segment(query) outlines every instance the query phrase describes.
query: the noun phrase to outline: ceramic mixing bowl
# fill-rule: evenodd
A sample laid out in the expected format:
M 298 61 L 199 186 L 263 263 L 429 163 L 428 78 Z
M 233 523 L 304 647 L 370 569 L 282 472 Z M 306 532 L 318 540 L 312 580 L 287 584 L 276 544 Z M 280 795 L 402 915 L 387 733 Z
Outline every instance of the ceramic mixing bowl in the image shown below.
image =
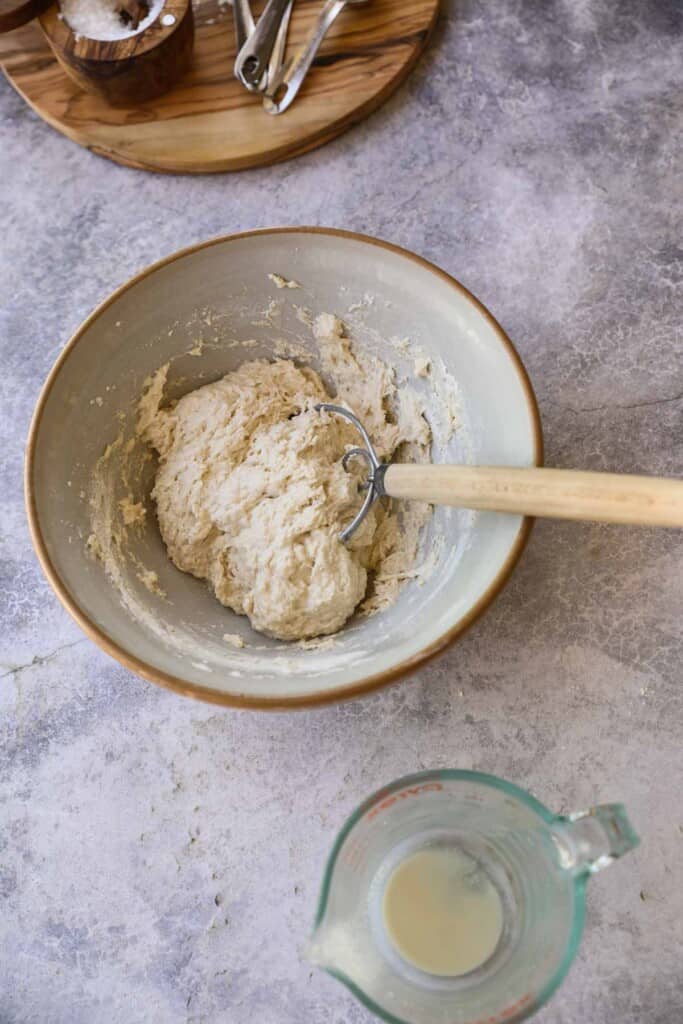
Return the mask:
M 153 477 L 153 460 L 139 458 L 135 474 L 125 468 L 122 452 L 135 448 L 136 407 L 147 380 L 162 364 L 170 363 L 165 398 L 172 399 L 229 371 L 248 358 L 288 355 L 317 365 L 316 348 L 307 320 L 320 312 L 334 312 L 344 320 L 353 339 L 395 367 L 398 382 L 420 391 L 435 432 L 434 460 L 522 466 L 541 464 L 542 444 L 537 406 L 525 370 L 509 339 L 487 310 L 453 278 L 415 255 L 380 241 L 340 231 L 302 228 L 259 231 L 214 240 L 177 253 L 147 269 L 113 294 L 86 320 L 62 352 L 42 391 L 31 426 L 26 463 L 26 498 L 33 541 L 43 569 L 64 606 L 97 644 L 137 674 L 181 693 L 223 704 L 259 708 L 293 707 L 361 694 L 412 671 L 453 641 L 486 609 L 509 577 L 528 536 L 530 522 L 510 515 L 437 508 L 423 539 L 418 575 L 406 584 L 394 606 L 371 617 L 355 617 L 331 643 L 309 649 L 264 638 L 251 630 L 247 620 L 221 607 L 204 583 L 175 569 L 164 551 L 149 494 Z M 126 543 L 114 543 L 108 572 L 92 552 L 93 509 L 116 534 L 120 500 L 130 494 L 147 505 L 145 524 L 128 529 Z M 419 349 L 431 360 L 432 374 L 427 380 L 414 376 L 414 353 Z M 459 424 L 452 436 L 443 428 L 446 405 Z M 300 283 L 301 288 L 286 288 L 269 273 Z

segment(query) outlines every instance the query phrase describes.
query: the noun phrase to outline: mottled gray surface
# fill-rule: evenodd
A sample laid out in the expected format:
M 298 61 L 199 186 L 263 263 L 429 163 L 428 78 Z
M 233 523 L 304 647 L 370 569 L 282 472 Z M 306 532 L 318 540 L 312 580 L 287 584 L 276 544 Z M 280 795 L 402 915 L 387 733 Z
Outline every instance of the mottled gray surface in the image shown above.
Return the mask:
M 683 474 L 683 360 L 681 356 L 681 9 L 677 0 L 467 0 L 448 5 L 430 51 L 408 84 L 373 118 L 324 149 L 288 164 L 231 177 L 159 177 L 123 169 L 81 150 L 42 123 L 5 82 L 0 84 L 2 425 L 1 530 L 3 639 L 0 870 L 0 1022 L 107 1024 L 230 1022 L 236 1024 L 361 1024 L 370 1018 L 342 987 L 301 960 L 298 950 L 309 929 L 324 859 L 336 830 L 362 796 L 396 775 L 427 766 L 476 767 L 516 780 L 557 810 L 622 798 L 644 839 L 641 849 L 592 882 L 585 941 L 564 988 L 538 1016 L 539 1024 L 673 1024 L 683 1018 L 683 838 L 682 701 L 683 535 L 675 533 L 540 522 L 513 582 L 487 615 L 449 654 L 412 679 L 367 699 L 311 712 L 271 716 L 225 711 L 175 697 L 130 675 L 87 641 L 58 605 L 37 567 L 26 531 L 21 492 L 23 443 L 38 390 L 61 346 L 92 307 L 134 272 L 178 247 L 222 232 L 287 223 L 329 224 L 376 234 L 416 250 L 450 270 L 488 304 L 518 344 L 539 395 L 550 464 Z

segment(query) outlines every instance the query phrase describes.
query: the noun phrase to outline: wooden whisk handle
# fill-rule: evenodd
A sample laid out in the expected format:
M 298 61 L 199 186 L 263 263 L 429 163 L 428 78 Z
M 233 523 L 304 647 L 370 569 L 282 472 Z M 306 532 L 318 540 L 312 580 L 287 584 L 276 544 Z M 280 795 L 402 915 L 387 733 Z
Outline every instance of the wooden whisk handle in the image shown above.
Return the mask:
M 683 481 L 674 479 L 543 468 L 480 467 L 424 464 L 393 464 L 386 468 L 384 483 L 385 492 L 394 498 L 411 499 L 472 509 L 489 510 L 542 517 L 683 528 Z

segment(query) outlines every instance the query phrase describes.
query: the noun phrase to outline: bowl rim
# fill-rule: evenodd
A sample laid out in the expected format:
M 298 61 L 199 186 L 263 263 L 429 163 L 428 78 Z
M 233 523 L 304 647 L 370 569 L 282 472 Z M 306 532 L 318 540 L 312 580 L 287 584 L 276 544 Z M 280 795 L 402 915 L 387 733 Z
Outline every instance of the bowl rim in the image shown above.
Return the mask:
M 25 504 L 32 543 L 42 569 L 61 604 L 90 639 L 127 669 L 148 681 L 179 694 L 221 706 L 261 710 L 285 710 L 314 707 L 361 696 L 401 679 L 425 665 L 452 644 L 488 609 L 508 581 L 528 541 L 534 521 L 532 517 L 524 517 L 504 563 L 487 589 L 470 609 L 440 637 L 403 662 L 356 682 L 321 693 L 276 697 L 251 696 L 232 692 L 225 693 L 166 673 L 142 660 L 121 646 L 96 625 L 66 587 L 51 560 L 40 528 L 35 488 L 33 481 L 38 433 L 47 401 L 54 384 L 69 356 L 95 322 L 119 297 L 148 276 L 176 261 L 205 249 L 251 237 L 286 234 L 316 234 L 346 239 L 374 246 L 408 259 L 437 277 L 473 306 L 491 326 L 506 351 L 519 378 L 526 401 L 531 424 L 535 466 L 543 465 L 543 436 L 537 400 L 528 373 L 511 339 L 484 305 L 454 277 L 431 262 L 407 249 L 375 237 L 338 228 L 298 226 L 263 228 L 219 236 L 187 246 L 149 265 L 116 289 L 93 310 L 75 331 L 58 356 L 40 392 L 32 418 L 27 441 L 24 468 Z

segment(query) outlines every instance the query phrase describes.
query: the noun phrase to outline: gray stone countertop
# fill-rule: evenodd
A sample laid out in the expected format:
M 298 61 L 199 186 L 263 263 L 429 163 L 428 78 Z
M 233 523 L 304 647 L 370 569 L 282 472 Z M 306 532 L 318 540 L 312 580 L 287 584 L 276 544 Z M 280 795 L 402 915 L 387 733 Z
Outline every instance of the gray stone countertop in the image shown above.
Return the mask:
M 58 604 L 39 569 L 28 538 L 21 491 L 24 440 L 39 388 L 62 345 L 93 306 L 144 265 L 182 246 L 221 233 L 277 224 L 324 224 L 375 234 L 419 252 L 455 275 L 488 305 L 517 343 L 540 399 L 548 465 L 682 475 L 683 467 L 681 40 L 683 12 L 676 0 L 492 0 L 448 2 L 432 45 L 413 76 L 379 112 L 340 139 L 300 159 L 263 170 L 207 177 L 157 176 L 121 168 L 77 147 L 44 124 L 4 82 L 0 82 L 0 336 L 2 343 L 1 573 L 0 1020 L 4 1024 L 223 1024 L 365 1024 L 371 1017 L 342 986 L 301 959 L 326 854 L 344 818 L 375 786 L 429 765 L 477 768 L 514 780 L 559 812 L 622 799 L 643 839 L 642 847 L 591 882 L 584 945 L 562 989 L 537 1016 L 538 1024 L 672 1024 L 683 1019 L 683 634 L 683 533 L 539 521 L 511 585 L 461 642 L 415 677 L 361 700 L 307 712 L 270 715 L 223 710 L 172 695 L 133 676 L 87 641 Z

